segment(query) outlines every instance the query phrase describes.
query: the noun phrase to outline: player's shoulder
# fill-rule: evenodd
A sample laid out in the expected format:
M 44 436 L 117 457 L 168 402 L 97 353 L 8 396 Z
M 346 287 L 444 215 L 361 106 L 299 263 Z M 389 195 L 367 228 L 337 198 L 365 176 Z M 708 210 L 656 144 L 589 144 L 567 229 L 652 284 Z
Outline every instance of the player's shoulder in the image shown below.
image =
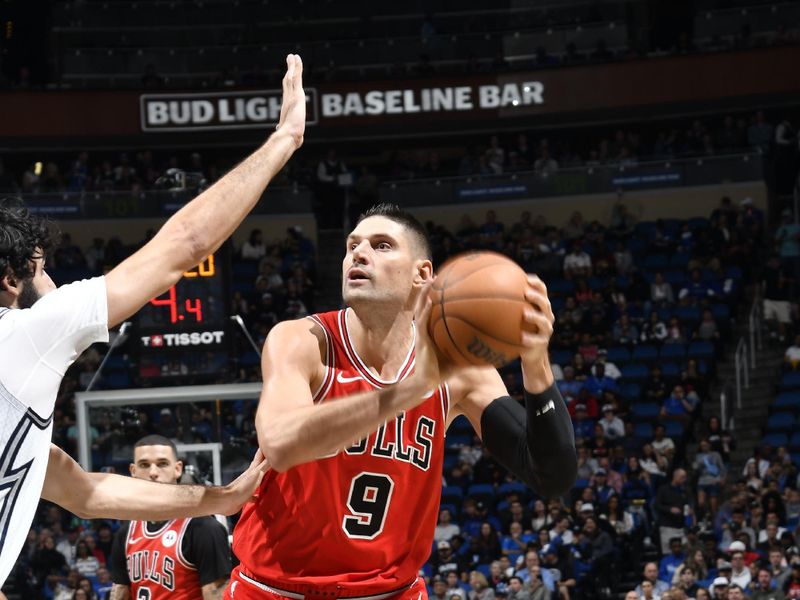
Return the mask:
M 319 321 L 306 317 L 298 319 L 283 321 L 274 326 L 269 332 L 265 345 L 265 350 L 268 355 L 278 353 L 285 357 L 310 358 L 319 358 L 326 346 L 326 333 Z
M 211 539 L 222 538 L 227 539 L 228 531 L 214 516 L 203 516 L 201 517 L 195 517 L 191 519 L 187 526 L 187 532 L 197 539 Z

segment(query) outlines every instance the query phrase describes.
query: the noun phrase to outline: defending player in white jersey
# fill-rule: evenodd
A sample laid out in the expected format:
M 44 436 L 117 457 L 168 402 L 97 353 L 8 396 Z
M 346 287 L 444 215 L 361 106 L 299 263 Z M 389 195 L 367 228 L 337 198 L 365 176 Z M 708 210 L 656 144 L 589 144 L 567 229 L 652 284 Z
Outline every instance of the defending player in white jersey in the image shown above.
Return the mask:
M 283 85 L 283 101 L 278 128 L 258 150 L 174 215 L 149 243 L 106 275 L 57 288 L 45 271 L 45 255 L 51 239 L 46 224 L 20 206 L 0 205 L 0 586 L 4 583 L 26 538 L 40 495 L 85 518 L 99 517 L 154 520 L 233 511 L 249 497 L 266 465 L 255 463 L 232 487 L 209 490 L 201 486 L 171 486 L 101 473 L 85 473 L 65 454 L 50 444 L 55 399 L 62 377 L 74 360 L 91 344 L 108 340 L 108 329 L 130 317 L 151 298 L 160 295 L 181 278 L 182 274 L 221 246 L 254 207 L 269 182 L 302 144 L 305 124 L 305 94 L 302 87 L 302 64 L 298 55 L 289 55 Z

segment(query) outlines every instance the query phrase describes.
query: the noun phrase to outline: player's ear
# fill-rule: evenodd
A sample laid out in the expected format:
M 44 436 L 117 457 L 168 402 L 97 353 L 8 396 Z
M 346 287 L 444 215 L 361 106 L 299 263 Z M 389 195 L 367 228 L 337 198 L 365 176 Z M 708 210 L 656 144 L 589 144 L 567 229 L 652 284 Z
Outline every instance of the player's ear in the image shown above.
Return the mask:
M 180 479 L 182 475 L 184 466 L 183 462 L 181 460 L 177 460 L 175 463 L 175 469 L 176 479 Z
M 20 286 L 20 280 L 15 275 L 11 268 L 7 268 L 4 274 L 0 279 L 0 294 L 6 293 L 12 295 L 12 301 L 18 296 L 21 291 Z
M 432 262 L 428 259 L 421 259 L 416 262 L 416 271 L 414 279 L 414 285 L 423 286 L 434 278 Z
M 134 463 L 129 463 L 129 474 L 132 476 L 134 476 L 136 467 Z

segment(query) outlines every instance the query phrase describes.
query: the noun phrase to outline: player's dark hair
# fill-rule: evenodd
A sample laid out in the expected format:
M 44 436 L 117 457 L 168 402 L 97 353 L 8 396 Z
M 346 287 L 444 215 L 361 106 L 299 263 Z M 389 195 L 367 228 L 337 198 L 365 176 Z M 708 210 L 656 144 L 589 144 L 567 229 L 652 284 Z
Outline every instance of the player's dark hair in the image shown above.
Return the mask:
M 373 206 L 359 216 L 358 223 L 369 217 L 374 217 L 378 216 L 386 218 L 400 224 L 410 231 L 414 235 L 425 258 L 429 260 L 432 260 L 432 252 L 425 228 L 419 220 L 411 214 L 401 208 L 397 204 L 389 203 L 380 203 Z
M 54 244 L 58 235 L 49 221 L 30 213 L 21 200 L 14 198 L 2 198 L 0 202 L 0 277 L 5 276 L 10 270 L 13 275 L 22 280 L 31 278 L 34 273 L 32 262 L 39 249 L 45 254 Z
M 177 460 L 178 454 L 177 448 L 173 441 L 164 436 L 156 434 L 151 434 L 139 439 L 135 444 L 133 449 L 144 446 L 169 446 L 172 450 Z

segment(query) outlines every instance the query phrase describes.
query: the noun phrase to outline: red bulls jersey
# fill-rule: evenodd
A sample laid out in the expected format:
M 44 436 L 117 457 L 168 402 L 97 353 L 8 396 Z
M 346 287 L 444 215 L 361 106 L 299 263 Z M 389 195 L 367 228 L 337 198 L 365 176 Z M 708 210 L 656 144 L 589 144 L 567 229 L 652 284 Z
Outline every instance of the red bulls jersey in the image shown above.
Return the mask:
M 283 473 L 268 472 L 263 480 L 256 503 L 246 505 L 234 533 L 233 549 L 246 571 L 257 580 L 290 586 L 345 584 L 349 591 L 367 590 L 371 593 L 396 589 L 413 582 L 430 554 L 441 492 L 443 441 L 449 403 L 448 390 L 443 386 L 431 392 L 422 403 L 387 422 L 368 437 L 339 452 L 290 469 Z M 394 381 L 381 381 L 368 370 L 349 339 L 346 310 L 308 316 L 324 329 L 327 344 L 326 375 L 314 397 L 314 402 L 334 402 L 339 398 L 384 387 L 405 378 L 414 367 L 413 345 Z
M 157 532 L 147 532 L 144 521 L 131 521 L 129 527 L 125 548 L 128 575 L 130 582 L 131 598 L 146 598 L 152 600 L 168 599 L 177 600 L 197 600 L 202 598 L 202 592 L 196 567 L 186 560 L 181 550 L 184 535 L 191 520 L 187 518 L 169 521 Z

